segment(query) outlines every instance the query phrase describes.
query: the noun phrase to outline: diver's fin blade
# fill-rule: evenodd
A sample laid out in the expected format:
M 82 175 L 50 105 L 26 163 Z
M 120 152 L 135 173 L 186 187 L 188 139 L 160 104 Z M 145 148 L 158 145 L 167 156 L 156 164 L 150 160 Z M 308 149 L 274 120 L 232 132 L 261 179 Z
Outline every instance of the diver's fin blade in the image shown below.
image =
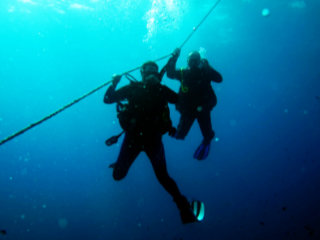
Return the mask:
M 198 160 L 202 160 L 206 159 L 209 153 L 210 149 L 210 143 L 208 144 L 206 144 L 202 142 L 195 152 L 194 154 L 194 158 Z
M 113 163 L 109 165 L 108 168 L 115 168 L 115 164 L 117 163 Z
M 202 221 L 204 219 L 205 213 L 205 208 L 204 203 L 196 200 L 192 202 L 191 205 L 193 212 L 198 221 Z

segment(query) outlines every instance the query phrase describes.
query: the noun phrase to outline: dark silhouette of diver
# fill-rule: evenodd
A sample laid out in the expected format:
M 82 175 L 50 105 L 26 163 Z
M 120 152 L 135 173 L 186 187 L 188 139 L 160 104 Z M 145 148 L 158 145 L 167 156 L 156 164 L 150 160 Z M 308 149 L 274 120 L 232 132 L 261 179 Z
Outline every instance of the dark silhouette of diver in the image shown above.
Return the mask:
M 109 104 L 127 100 L 128 104 L 122 107 L 123 109 L 118 116 L 121 125 L 124 130 L 125 135 L 118 158 L 116 163 L 110 165 L 113 169 L 113 178 L 118 181 L 124 178 L 127 174 L 130 167 L 141 151 L 145 151 L 150 160 L 157 178 L 160 183 L 173 198 L 178 207 L 183 224 L 189 223 L 197 221 L 190 204 L 185 196 L 181 194 L 175 181 L 168 174 L 167 169 L 164 148 L 162 141 L 162 136 L 165 132 L 169 132 L 169 135 L 174 135 L 176 131 L 172 126 L 168 105 L 168 103 L 178 103 L 178 94 L 160 83 L 162 76 L 159 76 L 158 70 L 158 66 L 155 62 L 149 61 L 141 67 L 142 82 L 133 82 L 115 91 L 117 85 L 121 79 L 120 75 L 113 75 L 113 85 L 109 87 L 104 97 L 104 103 Z
M 181 114 L 180 120 L 175 137 L 177 139 L 184 139 L 187 135 L 196 118 L 198 122 L 204 139 L 194 154 L 194 158 L 201 160 L 205 159 L 209 153 L 211 140 L 214 138 L 215 134 L 212 128 L 210 112 L 217 105 L 217 98 L 211 85 L 211 81 L 218 83 L 222 82 L 222 75 L 219 73 L 210 66 L 207 59 L 201 59 L 199 52 L 195 51 L 191 52 L 188 57 L 188 67 L 186 68 L 176 69 L 176 63 L 180 53 L 180 49 L 176 48 L 171 59 L 169 60 L 168 65 L 167 74 L 168 78 L 179 80 L 181 82 L 181 86 L 179 89 L 179 100 L 175 107 Z

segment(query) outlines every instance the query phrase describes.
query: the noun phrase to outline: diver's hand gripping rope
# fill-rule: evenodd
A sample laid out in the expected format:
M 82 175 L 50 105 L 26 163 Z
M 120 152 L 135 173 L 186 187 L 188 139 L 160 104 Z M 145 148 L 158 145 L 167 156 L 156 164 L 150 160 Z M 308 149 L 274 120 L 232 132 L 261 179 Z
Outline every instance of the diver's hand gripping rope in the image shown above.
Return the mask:
M 73 101 L 55 112 L 34 123 L 23 129 L 18 132 L 15 133 L 0 141 L 0 145 L 4 144 L 5 143 L 22 134 L 32 128 L 38 125 L 54 116 L 78 102 L 83 99 L 97 91 L 106 86 L 112 82 L 112 80 L 110 80 L 95 89 L 94 89 L 88 93 Z M 191 33 L 183 43 L 180 48 L 181 49 L 190 38 L 193 34 L 200 26 L 218 4 L 221 0 L 218 0 L 215 4 L 210 10 L 207 14 L 198 25 L 199 26 L 195 27 Z M 126 72 L 120 75 L 124 75 L 132 72 L 141 68 L 143 66 L 139 66 Z M 166 58 L 172 56 L 172 54 L 169 54 L 153 61 L 156 62 Z

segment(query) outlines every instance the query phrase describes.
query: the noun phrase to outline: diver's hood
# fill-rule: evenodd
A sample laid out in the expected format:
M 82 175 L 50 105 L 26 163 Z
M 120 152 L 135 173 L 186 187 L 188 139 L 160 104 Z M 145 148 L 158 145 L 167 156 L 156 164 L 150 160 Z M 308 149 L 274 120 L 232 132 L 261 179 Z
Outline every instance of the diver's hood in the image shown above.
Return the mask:
M 145 66 L 144 65 L 143 70 L 145 72 L 158 72 L 158 67 L 150 64 Z

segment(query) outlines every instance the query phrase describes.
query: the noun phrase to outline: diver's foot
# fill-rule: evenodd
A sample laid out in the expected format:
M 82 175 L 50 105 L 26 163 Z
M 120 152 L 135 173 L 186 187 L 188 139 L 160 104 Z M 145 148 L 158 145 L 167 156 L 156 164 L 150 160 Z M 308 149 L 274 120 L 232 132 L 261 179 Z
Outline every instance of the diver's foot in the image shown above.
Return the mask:
M 210 141 L 203 140 L 199 147 L 197 149 L 194 154 L 194 158 L 198 160 L 202 160 L 206 159 L 209 153 L 210 149 Z
M 198 220 L 196 216 L 194 215 L 193 211 L 190 206 L 190 208 L 185 209 L 181 211 L 180 210 L 180 215 L 183 225 L 191 223 L 198 222 Z
M 177 204 L 177 206 L 180 211 L 180 213 L 181 219 L 183 224 L 194 223 L 192 222 L 197 222 L 198 220 L 193 211 L 192 206 L 189 202 L 186 197 L 181 195 L 181 196 L 173 200 Z

